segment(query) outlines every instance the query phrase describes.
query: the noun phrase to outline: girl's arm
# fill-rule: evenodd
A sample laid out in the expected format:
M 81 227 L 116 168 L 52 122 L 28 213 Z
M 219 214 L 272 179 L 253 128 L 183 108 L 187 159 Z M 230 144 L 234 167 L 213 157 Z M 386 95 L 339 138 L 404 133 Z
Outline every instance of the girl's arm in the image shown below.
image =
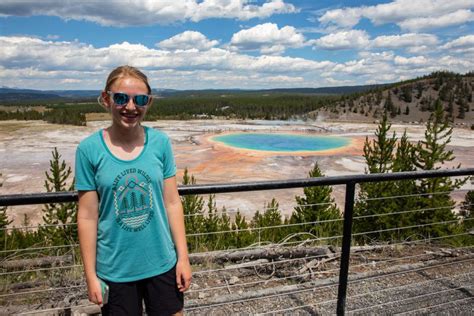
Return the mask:
M 181 292 L 185 291 L 189 288 L 191 280 L 191 270 L 185 233 L 184 216 L 181 201 L 178 193 L 177 186 L 176 177 L 174 176 L 164 180 L 164 190 L 163 194 L 166 210 L 171 231 L 177 252 L 178 260 L 176 267 L 176 275 L 178 287 Z
M 97 236 L 98 214 L 98 209 L 99 205 L 97 191 L 79 191 L 79 200 L 77 218 L 79 240 L 81 253 L 88 289 L 89 300 L 94 303 L 102 305 L 102 298 L 100 282 L 96 274 L 96 254 Z

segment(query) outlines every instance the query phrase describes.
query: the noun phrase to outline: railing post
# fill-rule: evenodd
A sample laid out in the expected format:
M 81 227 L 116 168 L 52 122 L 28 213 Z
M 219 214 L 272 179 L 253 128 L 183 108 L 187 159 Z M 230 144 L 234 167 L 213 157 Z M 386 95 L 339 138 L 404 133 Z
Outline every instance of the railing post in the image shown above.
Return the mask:
M 337 311 L 337 315 L 344 315 L 345 311 L 346 298 L 348 275 L 350 255 L 350 251 L 352 236 L 352 225 L 353 215 L 355 196 L 355 188 L 356 182 L 351 181 L 346 184 L 345 202 L 344 213 L 343 235 L 340 266 L 339 281 L 338 290 Z

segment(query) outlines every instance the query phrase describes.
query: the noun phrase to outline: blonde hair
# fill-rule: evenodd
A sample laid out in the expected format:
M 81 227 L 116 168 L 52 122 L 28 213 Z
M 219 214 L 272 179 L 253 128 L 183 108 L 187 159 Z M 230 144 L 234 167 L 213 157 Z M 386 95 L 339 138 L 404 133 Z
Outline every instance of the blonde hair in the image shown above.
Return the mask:
M 141 71 L 137 68 L 132 66 L 127 65 L 123 65 L 118 67 L 111 71 L 107 78 L 106 83 L 104 90 L 105 92 L 109 91 L 112 85 L 118 80 L 127 77 L 132 77 L 141 80 L 146 86 L 149 94 L 151 94 L 151 89 L 148 80 L 147 76 Z M 97 99 L 100 106 L 106 107 L 102 96 L 100 95 Z
M 124 65 L 125 66 L 120 66 L 114 69 L 109 75 L 107 79 L 106 84 L 104 91 L 109 91 L 111 86 L 118 80 L 125 77 L 133 77 L 138 79 L 144 82 L 147 88 L 148 92 L 148 94 L 151 94 L 151 89 L 146 75 L 138 69 L 132 66 Z

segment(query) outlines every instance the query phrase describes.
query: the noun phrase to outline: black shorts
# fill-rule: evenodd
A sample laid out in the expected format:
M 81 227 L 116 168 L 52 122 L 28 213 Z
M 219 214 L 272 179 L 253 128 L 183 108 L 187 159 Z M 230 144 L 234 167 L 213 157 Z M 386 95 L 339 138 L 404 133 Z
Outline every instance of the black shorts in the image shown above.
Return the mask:
M 176 270 L 174 266 L 172 269 L 165 273 L 160 275 L 138 281 L 119 283 L 105 281 L 109 286 L 109 296 L 108 303 L 102 307 L 102 315 L 132 315 L 143 315 L 143 300 L 145 304 L 147 315 L 171 315 L 180 311 L 183 309 L 183 293 L 178 290 L 176 279 Z

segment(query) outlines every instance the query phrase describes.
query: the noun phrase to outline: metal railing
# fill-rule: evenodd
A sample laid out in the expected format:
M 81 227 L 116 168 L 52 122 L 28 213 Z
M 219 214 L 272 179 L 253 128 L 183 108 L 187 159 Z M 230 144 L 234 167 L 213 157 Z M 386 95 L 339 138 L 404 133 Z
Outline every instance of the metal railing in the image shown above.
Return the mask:
M 356 189 L 356 185 L 361 183 L 404 180 L 415 180 L 431 178 L 447 177 L 474 176 L 474 168 L 468 168 L 466 169 L 456 169 L 391 173 L 354 175 L 314 178 L 298 179 L 279 181 L 245 182 L 241 183 L 215 184 L 180 186 L 178 189 L 180 195 L 187 195 L 227 193 L 253 191 L 298 188 L 316 186 L 341 185 L 345 185 L 345 197 L 344 206 L 343 227 L 337 296 L 337 314 L 342 315 L 345 313 L 347 292 L 349 265 L 349 261 L 351 252 L 352 230 Z M 71 202 L 77 201 L 78 197 L 77 192 L 55 192 L 53 193 L 41 193 L 6 195 L 0 195 L 0 206 L 7 206 L 50 203 Z M 284 312 L 284 310 L 274 312 Z

